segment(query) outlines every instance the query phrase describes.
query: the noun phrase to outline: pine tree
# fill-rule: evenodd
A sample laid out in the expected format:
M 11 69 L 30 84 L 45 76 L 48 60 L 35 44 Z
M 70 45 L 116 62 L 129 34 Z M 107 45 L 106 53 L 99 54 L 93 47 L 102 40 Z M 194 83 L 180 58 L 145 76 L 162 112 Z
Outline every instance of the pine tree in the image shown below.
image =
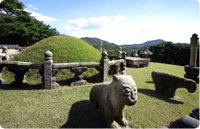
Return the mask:
M 24 10 L 24 6 L 23 3 L 22 3 L 17 0 L 3 0 L 0 4 L 0 44 L 17 44 L 21 46 L 27 46 L 31 45 L 40 40 L 51 36 L 57 35 L 60 34 L 56 31 L 57 30 L 52 28 L 48 25 L 43 24 L 45 23 L 39 21 L 33 17 L 30 16 L 30 13 L 29 13 Z

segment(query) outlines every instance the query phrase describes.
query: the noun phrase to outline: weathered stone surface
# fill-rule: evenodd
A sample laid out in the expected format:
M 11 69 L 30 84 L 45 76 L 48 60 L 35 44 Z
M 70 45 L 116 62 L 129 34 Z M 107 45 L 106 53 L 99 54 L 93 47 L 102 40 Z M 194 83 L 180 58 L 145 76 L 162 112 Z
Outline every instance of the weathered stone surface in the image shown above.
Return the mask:
M 190 65 L 186 65 L 185 68 L 186 75 L 185 73 L 184 77 L 186 78 L 194 80 L 196 83 L 199 83 L 199 67 L 196 67 L 196 65 L 197 61 L 196 63 L 197 55 L 197 50 L 199 39 L 197 34 L 193 34 L 191 38 L 190 46 L 191 44 L 190 53 Z
M 144 50 L 139 53 L 141 54 L 143 58 L 147 58 L 148 59 L 150 55 L 154 54 L 153 53 L 149 51 L 149 50 L 147 45 Z
M 153 79 L 155 86 L 155 90 L 159 93 L 164 95 L 165 96 L 170 97 L 174 97 L 175 95 L 175 93 L 176 89 L 181 88 L 185 88 L 191 93 L 195 92 L 197 87 L 196 88 L 196 84 L 195 81 L 181 77 L 171 74 L 159 71 L 153 71 L 151 75 Z
M 101 65 L 103 69 L 102 76 L 102 82 L 108 82 L 108 75 L 109 67 L 108 58 L 108 54 L 106 50 L 105 49 L 102 53 L 102 58 L 100 62 L 100 66 Z
M 191 47 L 190 54 L 190 66 L 195 67 L 196 67 L 196 61 L 197 53 L 197 49 L 198 41 L 199 39 L 197 34 L 193 34 L 191 38 L 191 42 L 190 43 Z
M 57 87 L 58 85 L 56 82 L 56 75 L 58 72 L 58 70 L 57 69 L 53 69 L 53 62 L 52 57 L 53 55 L 51 51 L 46 51 L 44 55 L 45 55 L 44 68 L 42 72 L 40 69 L 40 74 L 44 77 L 42 78 L 43 84 L 45 86 L 42 86 L 46 89 L 53 89 Z
M 194 80 L 196 83 L 199 83 L 199 75 L 198 77 L 199 73 L 199 67 L 194 67 L 187 65 L 186 64 L 185 69 L 186 74 L 183 76 L 186 78 Z
M 87 67 L 75 67 L 70 69 L 72 73 L 73 71 L 75 74 L 73 82 L 70 84 L 72 86 L 83 85 L 87 84 L 87 81 L 83 79 L 83 77 L 82 73 L 86 71 L 87 71 Z
M 151 60 L 148 59 L 136 57 L 126 57 L 126 66 L 129 67 L 138 67 L 136 68 L 141 67 L 148 67 L 149 65 L 149 61 Z
M 97 110 L 101 112 L 105 119 L 107 123 L 108 127 L 116 128 L 127 127 L 128 125 L 128 121 L 125 119 L 124 112 L 123 110 L 125 105 L 126 105 L 130 106 L 135 104 L 137 101 L 137 89 L 136 84 L 130 75 L 119 75 L 117 76 L 113 76 L 113 82 L 109 83 L 104 83 L 97 85 L 93 87 L 92 88 L 90 92 L 90 101 L 92 108 Z

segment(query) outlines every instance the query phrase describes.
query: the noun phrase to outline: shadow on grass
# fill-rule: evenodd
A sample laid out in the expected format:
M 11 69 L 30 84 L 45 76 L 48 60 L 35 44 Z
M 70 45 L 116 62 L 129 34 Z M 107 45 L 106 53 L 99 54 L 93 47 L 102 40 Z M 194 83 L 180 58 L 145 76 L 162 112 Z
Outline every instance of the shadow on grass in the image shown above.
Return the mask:
M 68 119 L 66 123 L 59 128 L 106 128 L 106 122 L 104 118 L 103 117 L 100 112 L 94 111 L 96 110 L 91 109 L 90 104 L 88 100 L 85 100 L 77 102 L 72 105 L 68 115 Z
M 155 83 L 152 81 L 147 81 L 144 83 Z
M 100 83 L 101 81 L 101 76 L 98 72 L 98 74 L 91 76 L 92 77 L 82 78 L 85 80 L 89 83 Z M 76 80 L 75 78 L 73 78 L 69 79 L 60 81 L 55 81 L 61 86 L 67 86 L 65 85 L 69 86 L 70 86 L 70 85 L 73 81 L 77 81 Z
M 0 85 L 0 89 L 5 90 L 40 90 L 45 88 L 42 88 L 41 84 L 35 85 L 30 85 L 19 87 L 17 87 L 11 84 L 2 84 L 4 85 Z
M 157 93 L 155 90 L 147 89 L 138 89 L 138 92 L 149 96 L 155 97 L 155 98 L 163 100 L 170 103 L 181 104 L 183 104 L 183 102 L 171 99 L 162 95 Z

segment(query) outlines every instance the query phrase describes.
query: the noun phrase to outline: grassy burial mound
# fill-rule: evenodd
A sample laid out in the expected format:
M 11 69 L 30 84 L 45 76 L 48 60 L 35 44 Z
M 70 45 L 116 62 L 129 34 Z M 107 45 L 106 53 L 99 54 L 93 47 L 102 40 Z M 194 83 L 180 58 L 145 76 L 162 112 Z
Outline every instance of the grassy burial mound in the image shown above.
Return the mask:
M 29 47 L 25 50 L 23 51 L 19 54 L 15 56 L 10 60 L 14 61 L 35 62 L 43 62 L 44 60 L 44 55 L 45 51 L 50 50 L 53 54 L 53 59 L 54 63 L 78 62 L 99 62 L 101 57 L 101 56 L 100 52 L 90 45 L 84 41 L 80 39 L 74 37 L 68 36 L 53 36 L 40 41 Z M 31 72 L 26 73 L 26 80 L 30 82 L 32 84 L 36 84 L 41 83 L 41 77 L 38 72 L 38 70 L 31 70 Z M 65 69 L 62 70 L 61 69 L 57 75 L 57 79 L 58 81 L 62 81 L 73 77 L 75 75 L 69 71 L 71 70 Z M 85 77 L 89 77 L 93 75 L 97 74 L 98 71 L 95 70 L 95 68 L 89 68 L 84 74 Z M 12 77 L 10 72 L 3 72 L 7 74 L 2 77 L 6 79 L 6 81 L 10 82 L 14 80 L 14 75 L 12 75 Z

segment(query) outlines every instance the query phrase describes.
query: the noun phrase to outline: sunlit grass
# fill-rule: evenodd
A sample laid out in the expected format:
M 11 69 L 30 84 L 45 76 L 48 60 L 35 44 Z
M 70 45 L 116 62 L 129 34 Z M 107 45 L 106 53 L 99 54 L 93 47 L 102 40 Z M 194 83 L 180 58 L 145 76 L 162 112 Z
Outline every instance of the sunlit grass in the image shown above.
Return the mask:
M 102 124 L 96 124 L 94 123 L 100 119 L 98 115 L 93 115 L 88 102 L 89 98 L 89 94 L 90 90 L 95 84 L 89 84 L 84 86 L 72 87 L 64 86 L 57 89 L 51 90 L 25 90 L 21 89 L 13 90 L 0 90 L 0 125 L 4 128 L 49 128 L 72 127 L 97 127 L 101 125 L 100 127 L 105 126 Z M 152 83 L 151 72 L 154 70 L 159 70 L 182 76 L 184 75 L 184 67 L 165 64 L 155 63 L 150 63 L 150 67 L 140 68 L 127 68 L 127 71 L 130 76 L 131 74 L 137 85 L 138 91 L 138 102 L 133 106 L 125 106 L 125 116 L 128 120 L 131 126 L 137 128 L 156 128 L 169 125 L 170 122 L 182 117 L 191 113 L 192 109 L 199 107 L 199 85 L 195 93 L 190 94 L 186 89 L 177 89 L 175 98 L 167 98 L 155 92 L 154 84 Z

